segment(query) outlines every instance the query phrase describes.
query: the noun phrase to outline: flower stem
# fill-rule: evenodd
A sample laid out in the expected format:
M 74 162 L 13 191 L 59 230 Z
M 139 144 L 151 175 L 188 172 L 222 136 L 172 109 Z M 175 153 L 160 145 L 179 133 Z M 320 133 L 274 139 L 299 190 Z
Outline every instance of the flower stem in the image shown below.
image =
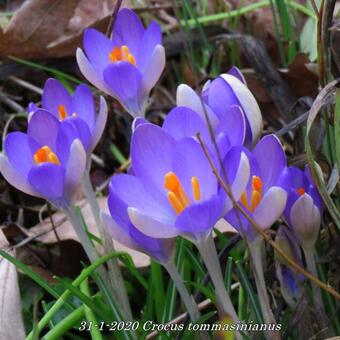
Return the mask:
M 313 282 L 311 283 L 313 295 L 313 299 L 316 315 L 319 322 L 320 326 L 323 330 L 328 328 L 327 337 L 331 336 L 332 331 L 329 327 L 328 322 L 326 317 L 326 313 L 324 307 L 320 288 Z M 303 246 L 303 249 L 305 256 L 308 271 L 317 278 L 318 276 L 317 268 L 316 266 L 314 254 L 314 247 L 308 248 Z M 323 331 L 323 336 L 326 336 L 326 335 Z
M 263 239 L 259 237 L 257 240 L 248 243 L 251 258 L 253 266 L 253 271 L 257 290 L 262 311 L 264 320 L 265 323 L 274 325 L 277 323 L 274 316 L 270 306 L 269 298 L 267 293 L 264 275 L 262 259 L 262 249 Z M 271 331 L 267 331 L 265 334 L 266 339 L 280 339 L 280 336 L 278 332 Z
M 132 320 L 132 314 L 130 305 L 120 268 L 116 259 L 111 259 L 108 263 L 109 278 L 108 278 L 110 290 L 112 294 L 118 303 L 122 310 L 124 315 L 128 320 Z M 88 169 L 85 173 L 83 180 L 83 186 L 86 197 L 88 201 L 97 226 L 100 234 L 100 237 L 103 242 L 105 253 L 106 255 L 115 251 L 112 239 L 108 234 L 104 226 L 100 217 L 100 209 L 91 183 L 89 171 Z
M 183 280 L 176 267 L 171 260 L 168 263 L 162 264 L 166 270 L 167 270 L 177 289 L 185 306 L 192 321 L 197 321 L 200 316 L 200 314 L 197 305 L 194 300 L 192 296 L 189 293 L 183 282 Z
M 210 276 L 215 288 L 217 305 L 219 312 L 220 319 L 227 317 L 232 319 L 233 323 L 237 323 L 239 321 L 236 312 L 224 285 L 223 277 L 215 245 L 211 233 L 208 238 L 200 240 L 195 243 L 202 257 Z M 236 338 L 241 339 L 240 333 L 236 333 Z

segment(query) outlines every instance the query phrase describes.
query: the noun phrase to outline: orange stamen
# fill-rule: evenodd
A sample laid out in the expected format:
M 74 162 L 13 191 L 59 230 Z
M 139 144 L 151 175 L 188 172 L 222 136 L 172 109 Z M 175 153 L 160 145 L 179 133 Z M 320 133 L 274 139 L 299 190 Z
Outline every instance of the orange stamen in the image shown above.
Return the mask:
M 244 207 L 253 212 L 257 207 L 261 201 L 262 197 L 262 193 L 263 183 L 261 178 L 257 176 L 252 176 L 252 181 L 251 200 L 249 204 L 248 199 L 247 193 L 246 191 L 241 195 L 241 199 L 240 200 Z
M 298 188 L 296 191 L 299 196 L 301 196 L 305 193 L 305 189 L 301 187 L 302 188 Z
M 133 55 L 131 54 L 129 49 L 128 46 L 124 45 L 120 46 L 122 47 L 116 47 L 110 52 L 109 57 L 110 61 L 113 62 L 122 61 L 126 61 L 134 65 L 136 65 L 136 61 Z
M 249 208 L 247 193 L 248 192 L 244 191 L 241 196 L 241 199 L 240 200 L 244 207 L 246 207 L 248 210 Z
M 47 163 L 52 163 L 58 165 L 60 165 L 60 162 L 56 154 L 47 146 L 43 146 L 43 147 L 37 150 L 33 157 L 36 164 Z
M 253 212 L 256 209 L 260 202 L 262 197 L 261 198 L 261 194 L 257 191 L 253 191 L 252 193 L 251 202 L 251 209 L 249 209 Z
M 200 200 L 201 196 L 200 190 L 200 186 L 198 178 L 194 176 L 194 177 L 191 178 L 191 182 L 193 194 L 195 200 L 198 201 Z
M 67 114 L 68 116 L 67 111 L 64 105 L 60 105 L 58 106 L 59 118 L 60 120 L 64 120 L 67 116 Z
M 263 184 L 261 178 L 257 176 L 253 176 L 252 181 L 252 186 L 253 190 L 255 190 L 261 194 L 262 196 L 262 188 Z
M 180 214 L 185 208 L 184 206 L 176 194 L 171 191 L 169 191 L 167 195 L 168 197 L 168 199 L 173 209 L 174 209 L 177 214 Z

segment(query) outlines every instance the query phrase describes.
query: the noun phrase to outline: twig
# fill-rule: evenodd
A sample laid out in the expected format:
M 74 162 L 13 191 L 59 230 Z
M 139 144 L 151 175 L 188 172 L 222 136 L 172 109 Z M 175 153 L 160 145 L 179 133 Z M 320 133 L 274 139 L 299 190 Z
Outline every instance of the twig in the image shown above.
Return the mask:
M 208 150 L 200 134 L 201 133 L 197 133 L 197 137 L 203 150 L 206 157 L 212 169 L 212 170 L 221 186 L 233 202 L 234 205 L 254 228 L 264 239 L 267 242 L 275 249 L 280 256 L 285 259 L 290 266 L 296 270 L 301 273 L 309 279 L 332 295 L 337 299 L 340 300 L 340 294 L 334 289 L 318 279 L 311 274 L 300 266 L 285 253 L 268 235 L 247 213 L 240 204 L 236 202 L 229 188 L 225 183 L 219 173 L 213 162 Z
M 117 0 L 117 1 L 112 14 L 110 18 L 110 20 L 107 29 L 106 36 L 109 38 L 111 38 L 115 23 L 117 15 L 122 3 L 122 0 Z

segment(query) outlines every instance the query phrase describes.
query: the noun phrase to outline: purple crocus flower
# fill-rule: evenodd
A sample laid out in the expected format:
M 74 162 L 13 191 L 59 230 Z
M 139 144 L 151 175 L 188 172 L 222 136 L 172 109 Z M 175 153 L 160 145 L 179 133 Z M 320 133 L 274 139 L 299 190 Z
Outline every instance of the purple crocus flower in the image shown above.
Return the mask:
M 234 111 L 236 106 L 245 115 L 246 133 L 244 143 L 249 146 L 255 143 L 260 136 L 263 125 L 261 113 L 255 98 L 249 90 L 247 86 L 244 78 L 240 71 L 234 66 L 228 73 L 223 74 L 206 84 L 203 88 L 201 96 L 206 108 L 203 108 L 201 99 L 192 88 L 184 84 L 180 85 L 177 90 L 177 105 L 189 107 L 196 112 L 206 121 L 205 115 L 206 113 L 213 128 L 215 130 L 221 120 L 228 121 L 229 114 Z
M 118 175 L 113 177 L 111 181 L 111 200 L 124 202 L 131 222 L 139 230 L 150 237 L 168 239 L 181 234 L 193 239 L 198 239 L 209 233 L 215 224 L 231 206 L 223 193 L 219 191 L 217 180 L 213 174 L 206 158 L 199 144 L 195 138 L 185 136 L 180 137 L 183 131 L 173 131 L 171 136 L 166 129 L 149 123 L 140 122 L 134 131 L 131 144 L 131 155 L 133 175 Z M 237 161 L 230 165 L 230 181 L 234 195 L 239 197 L 244 189 L 249 173 L 249 163 L 243 152 Z M 121 214 L 120 209 L 111 205 L 111 209 L 119 209 L 111 212 L 112 217 Z M 191 126 L 191 131 L 197 131 L 198 127 Z M 176 123 L 172 126 L 176 130 Z M 178 138 L 173 138 L 176 133 Z
M 267 135 L 261 139 L 255 147 L 252 152 L 241 146 L 232 147 L 229 152 L 229 164 L 234 157 L 239 157 L 240 153 L 245 153 L 249 159 L 250 167 L 250 175 L 246 190 L 242 194 L 240 201 L 247 213 L 252 218 L 263 228 L 268 228 L 280 217 L 285 208 L 287 197 L 287 193 L 280 185 L 280 178 L 283 171 L 286 167 L 286 159 L 284 151 L 278 138 L 274 135 Z M 238 217 L 234 208 L 226 216 L 226 220 L 241 232 L 250 242 L 257 238 L 257 233 L 244 216 L 240 212 Z M 228 173 L 228 163 L 225 161 L 224 166 Z M 242 226 L 239 225 L 239 218 L 242 224 Z
M 83 176 L 86 166 L 86 153 L 82 144 L 79 139 L 73 139 L 71 143 L 64 138 L 59 138 L 69 127 L 67 122 L 61 122 L 55 117 L 47 111 L 39 109 L 32 116 L 28 124 L 27 133 L 17 132 L 11 132 L 5 137 L 4 148 L 5 154 L 0 154 L 0 170 L 2 174 L 9 183 L 18 189 L 28 194 L 35 196 L 44 198 L 48 200 L 58 207 L 65 207 L 69 205 Z
M 323 203 L 313 180 L 309 167 L 307 165 L 304 171 L 303 171 L 295 167 L 288 167 L 284 172 L 281 178 L 281 182 L 288 194 L 287 205 L 284 212 L 284 216 L 289 226 L 292 227 L 302 246 L 310 247 L 314 245 L 318 236 L 321 221 L 321 216 L 323 208 Z
M 100 97 L 100 106 L 98 115 L 96 116 L 94 100 L 91 90 L 86 85 L 82 84 L 77 87 L 72 96 L 65 87 L 56 79 L 51 78 L 46 81 L 43 92 L 42 99 L 42 109 L 46 110 L 52 114 L 67 127 L 62 130 L 63 135 L 59 138 L 66 138 L 70 145 L 74 139 L 78 138 L 82 141 L 88 156 L 89 157 L 99 141 L 105 127 L 107 119 L 107 106 L 103 97 Z M 28 109 L 30 113 L 29 120 L 38 108 L 34 103 L 30 103 Z M 64 144 L 66 148 L 68 144 Z
M 286 301 L 290 306 L 294 306 L 303 294 L 302 285 L 305 278 L 303 275 L 292 268 L 289 265 L 277 252 L 275 257 L 276 273 L 280 283 L 282 295 Z M 275 241 L 286 254 L 297 263 L 301 266 L 303 265 L 300 248 L 298 244 L 294 235 L 291 230 L 284 226 L 280 226 L 277 232 L 276 236 Z
M 145 30 L 141 21 L 133 11 L 124 8 L 119 11 L 113 28 L 112 39 L 93 29 L 87 29 L 84 33 L 83 45 L 86 56 L 82 50 L 78 48 L 76 56 L 79 67 L 82 73 L 86 79 L 99 89 L 118 100 L 132 116 L 143 116 L 150 92 L 158 80 L 165 66 L 165 52 L 162 44 L 162 36 L 160 27 L 154 20 Z

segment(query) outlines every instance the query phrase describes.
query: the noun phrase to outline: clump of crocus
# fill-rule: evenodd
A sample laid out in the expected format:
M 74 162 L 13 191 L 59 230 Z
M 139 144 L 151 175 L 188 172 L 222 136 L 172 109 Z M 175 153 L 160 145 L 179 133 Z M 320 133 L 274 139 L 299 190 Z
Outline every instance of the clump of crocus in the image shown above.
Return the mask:
M 76 89 L 72 96 L 65 87 L 56 79 L 51 78 L 46 81 L 43 91 L 41 108 L 48 111 L 68 127 L 63 129 L 63 138 L 67 140 L 70 145 L 74 139 L 79 138 L 82 142 L 88 156 L 89 157 L 100 139 L 106 124 L 107 118 L 107 106 L 103 97 L 100 97 L 100 106 L 98 116 L 96 113 L 94 99 L 91 90 L 85 84 L 80 84 Z M 34 103 L 30 103 L 28 109 L 31 117 L 38 108 Z
M 255 98 L 248 88 L 244 78 L 240 71 L 235 66 L 227 73 L 219 76 L 205 85 L 201 94 L 201 98 L 192 88 L 184 84 L 178 85 L 177 94 L 177 105 L 189 107 L 198 114 L 206 121 L 206 115 L 208 116 L 209 122 L 214 130 L 217 128 L 221 120 L 227 123 L 231 119 L 231 115 L 236 109 L 242 112 L 245 116 L 246 132 L 244 143 L 248 146 L 252 145 L 257 141 L 261 134 L 263 125 L 261 112 Z M 219 134 L 223 131 L 220 130 L 216 132 Z M 234 125 L 229 124 L 230 128 Z M 203 108 L 203 102 L 205 105 Z
M 111 39 L 94 29 L 87 29 L 84 33 L 83 43 L 84 51 L 79 48 L 77 51 L 77 62 L 82 73 L 86 79 L 99 89 L 117 99 L 132 116 L 143 116 L 150 92 L 158 80 L 165 66 L 165 52 L 162 44 L 162 36 L 160 27 L 154 20 L 145 30 L 140 19 L 133 11 L 123 8 L 118 13 L 114 25 Z

